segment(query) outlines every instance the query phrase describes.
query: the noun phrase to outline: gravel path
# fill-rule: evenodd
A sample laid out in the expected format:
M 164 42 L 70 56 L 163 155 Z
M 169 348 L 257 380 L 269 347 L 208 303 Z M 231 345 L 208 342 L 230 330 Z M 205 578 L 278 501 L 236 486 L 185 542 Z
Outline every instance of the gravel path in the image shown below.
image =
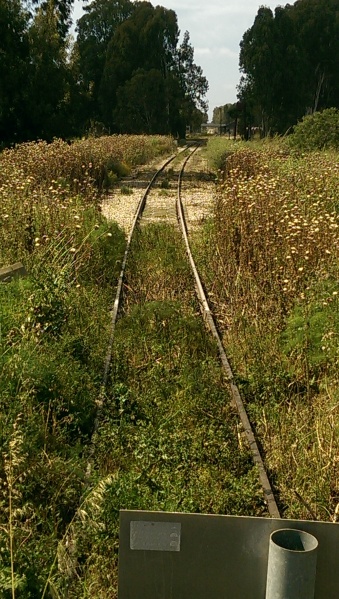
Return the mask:
M 215 186 L 214 181 L 215 177 L 210 172 L 202 151 L 198 150 L 187 164 L 182 184 L 182 194 L 188 229 L 193 230 L 202 225 L 213 209 L 214 195 Z M 102 212 L 108 219 L 116 221 L 128 234 L 130 230 L 138 204 L 149 182 L 156 171 L 166 162 L 167 158 L 163 158 L 159 162 L 159 159 L 138 168 L 128 177 L 123 179 L 119 186 L 110 191 L 102 203 Z M 163 187 L 160 179 L 156 185 L 146 203 L 144 214 L 144 223 L 161 221 L 176 222 L 175 208 L 176 184 L 179 168 L 174 168 L 172 174 L 168 178 L 168 187 Z
M 158 159 L 136 168 L 129 177 L 123 178 L 118 186 L 111 190 L 104 199 L 101 206 L 102 212 L 107 219 L 116 221 L 121 228 L 128 234 L 131 228 L 138 205 L 154 173 L 167 161 L 168 157 Z
M 208 167 L 207 160 L 204 156 L 203 150 L 198 150 L 188 163 L 185 169 L 182 185 L 182 198 L 188 231 L 192 232 L 204 224 L 205 220 L 212 214 L 214 205 L 215 193 L 215 176 Z

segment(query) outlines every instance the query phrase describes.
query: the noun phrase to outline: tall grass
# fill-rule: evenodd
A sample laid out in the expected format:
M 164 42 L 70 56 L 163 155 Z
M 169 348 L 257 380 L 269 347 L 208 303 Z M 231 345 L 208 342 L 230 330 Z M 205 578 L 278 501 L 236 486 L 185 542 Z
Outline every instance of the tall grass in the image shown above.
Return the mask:
M 13 149 L 2 152 L 0 158 L 0 265 L 19 260 L 30 262 L 33 253 L 37 256 L 41 247 L 60 234 L 74 246 L 81 241 L 86 233 L 83 229 L 84 221 L 91 219 L 93 227 L 101 223 L 98 211 L 100 200 L 100 193 L 120 176 L 126 174 L 132 167 L 145 162 L 157 155 L 173 151 L 174 144 L 171 138 L 159 136 L 113 136 L 96 139 L 81 140 L 69 145 L 59 139 L 49 145 L 45 142 L 21 144 Z
M 217 192 L 214 218 L 205 234 L 205 271 L 213 298 L 218 297 L 216 305 L 227 346 L 253 421 L 256 425 L 274 481 L 280 493 L 280 503 L 287 517 L 332 519 L 339 501 L 339 471 L 338 467 L 339 431 L 335 415 L 338 408 L 339 321 L 338 316 L 339 243 L 338 228 L 339 156 L 332 152 L 313 152 L 307 156 L 291 152 L 285 143 L 277 141 L 260 147 L 240 146 L 227 158 Z
M 86 462 L 86 451 L 92 432 L 109 334 L 110 310 L 125 245 L 125 236 L 115 223 L 108 223 L 100 211 L 100 194 L 114 177 L 157 154 L 172 151 L 173 145 L 169 138 L 118 137 L 81 141 L 69 146 L 63 142 L 26 144 L 0 154 L 0 266 L 22 260 L 29 275 L 24 279 L 0 284 L 0 443 L 2 450 L 0 464 L 0 595 L 5 598 L 40 598 L 48 588 L 53 597 L 52 581 L 46 586 L 52 565 L 59 562 L 60 539 L 64 538 L 77 510 L 83 491 Z
M 195 298 L 193 284 L 180 233 L 172 227 L 164 225 L 150 225 L 142 228 L 134 242 L 127 273 L 124 312 L 117 325 L 110 384 L 97 444 L 97 468 L 103 478 L 112 476 L 100 501 L 99 530 L 83 526 L 80 517 L 74 525 L 79 545 L 77 578 L 71 580 L 72 596 L 80 596 L 85 584 L 86 596 L 116 598 L 116 585 L 118 550 L 118 520 L 120 508 L 232 514 L 262 514 L 265 510 L 257 478 L 248 450 L 238 434 L 237 417 L 230 406 L 227 389 L 220 369 L 217 349 L 204 327 Z M 54 585 L 62 585 L 67 576 L 66 569 L 55 574 Z

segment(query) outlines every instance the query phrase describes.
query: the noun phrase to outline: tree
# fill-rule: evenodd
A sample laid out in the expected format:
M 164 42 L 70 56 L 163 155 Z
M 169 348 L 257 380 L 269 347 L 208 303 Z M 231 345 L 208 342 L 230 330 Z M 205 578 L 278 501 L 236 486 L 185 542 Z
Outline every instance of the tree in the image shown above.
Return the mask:
M 284 133 L 304 115 L 317 109 L 339 105 L 339 85 L 337 75 L 339 64 L 339 0 L 299 0 L 294 4 L 276 8 L 274 15 L 270 9 L 262 7 L 259 9 L 253 25 L 244 35 L 241 43 L 240 66 L 243 74 L 239 87 L 239 99 L 251 107 L 253 112 L 261 115 L 261 124 L 264 131 Z
M 159 71 L 165 80 L 173 66 L 173 55 L 176 47 L 178 36 L 178 28 L 175 12 L 159 6 L 155 8 L 148 2 L 139 2 L 136 6 L 131 16 L 118 27 L 109 44 L 107 51 L 105 67 L 100 90 L 100 100 L 104 120 L 114 127 L 113 114 L 116 105 L 118 89 L 126 84 L 140 68 L 146 71 L 154 70 Z
M 62 3 L 55 0 L 48 0 L 40 3 L 23 0 L 0 0 L 0 76 L 1 80 L 0 97 L 0 134 L 3 141 L 9 142 L 40 138 L 50 139 L 54 136 L 67 135 L 68 111 L 67 97 L 70 83 L 70 74 L 67 58 L 68 46 L 64 31 L 60 25 L 60 8 Z M 64 6 L 72 4 L 67 1 Z
M 248 94 L 250 93 L 261 107 L 263 128 L 266 130 L 270 127 L 272 117 L 273 105 L 273 100 L 272 75 L 275 71 L 275 65 L 273 61 L 272 49 L 274 44 L 273 17 L 272 9 L 261 7 L 258 12 L 253 25 L 244 35 L 240 45 L 240 69 L 244 74 L 241 84 L 240 93 L 241 100 L 245 101 Z
M 204 98 L 208 86 L 200 68 L 193 61 L 193 50 L 186 32 L 182 45 L 178 48 L 179 31 L 175 12 L 148 2 L 125 0 L 93 0 L 85 9 L 85 15 L 78 21 L 76 42 L 71 49 L 68 31 L 73 0 L 0 0 L 0 74 L 1 78 L 0 101 L 0 133 L 4 141 L 67 136 L 83 132 L 90 123 L 94 122 L 101 127 L 113 131 L 173 132 L 184 136 L 186 124 L 197 124 L 206 106 Z
M 230 122 L 230 118 L 229 111 L 232 107 L 232 104 L 229 103 L 224 105 L 215 107 L 213 110 L 212 122 L 215 123 L 219 124 L 224 123 L 222 124 L 227 124 Z
M 134 9 L 133 3 L 128 0 L 95 0 L 84 8 L 85 13 L 77 23 L 77 38 L 72 61 L 82 99 L 82 108 L 85 120 L 90 118 L 100 120 L 101 116 L 98 101 L 99 93 L 106 62 L 107 48 L 118 27 L 131 15 Z
M 170 132 L 184 136 L 186 124 L 197 123 L 207 108 L 204 98 L 208 85 L 200 67 L 194 64 L 193 57 L 194 51 L 189 42 L 189 33 L 184 34 L 183 44 L 178 48 L 179 32 L 176 13 L 161 6 L 154 7 L 150 2 L 122 0 L 93 0 L 86 9 L 86 13 L 78 22 L 78 35 L 72 63 L 78 78 L 78 88 L 82 97 L 82 106 L 87 112 L 87 119 L 101 122 L 110 131 L 120 131 L 124 128 L 147 131 Z M 154 87 L 156 94 L 151 91 L 151 73 L 154 78 Z M 128 93 L 134 98 L 135 102 L 131 102 Z
M 202 69 L 194 63 L 194 50 L 190 43 L 190 36 L 188 31 L 186 31 L 182 42 L 176 54 L 176 69 L 178 78 L 180 82 L 183 93 L 184 99 L 183 109 L 187 124 L 191 124 L 192 117 L 196 109 L 200 110 L 203 114 L 207 112 L 208 106 L 205 97 L 208 90 L 208 84 L 207 80 L 203 75 Z
M 0 141 L 10 141 L 14 139 L 20 140 L 24 117 L 23 108 L 26 91 L 26 84 L 28 79 L 29 53 L 28 28 L 29 14 L 23 9 L 19 0 L 0 0 L 0 79 L 1 83 L 0 90 Z
M 38 9 L 29 30 L 30 52 L 30 92 L 26 102 L 26 131 L 28 137 L 50 139 L 54 136 L 67 136 L 67 114 L 68 108 L 66 98 L 69 86 L 69 71 L 67 63 L 67 46 L 58 28 L 58 16 L 54 1 L 49 0 Z
M 293 13 L 298 31 L 300 42 L 307 55 L 308 63 L 307 73 L 308 79 L 308 112 L 314 112 L 319 109 L 339 105 L 339 88 L 338 81 L 339 59 L 339 0 L 299 0 L 294 7 Z
M 71 25 L 71 14 L 74 0 L 51 0 L 29 0 L 23 0 L 26 4 L 28 9 L 41 11 L 45 12 L 52 3 L 52 8 L 56 19 L 58 31 L 61 36 L 65 38 L 68 32 Z
M 142 133 L 147 134 L 160 133 L 167 133 L 166 97 L 165 80 L 160 70 L 154 69 L 147 70 L 139 69 L 133 75 L 124 85 L 118 88 L 117 95 L 117 106 L 114 112 L 115 120 L 121 131 L 129 133 Z

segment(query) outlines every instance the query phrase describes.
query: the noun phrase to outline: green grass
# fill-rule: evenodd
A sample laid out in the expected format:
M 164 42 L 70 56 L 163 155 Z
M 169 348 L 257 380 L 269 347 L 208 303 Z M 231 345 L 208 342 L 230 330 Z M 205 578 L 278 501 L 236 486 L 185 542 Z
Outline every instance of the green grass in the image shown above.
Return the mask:
M 24 146 L 19 153 L 27 170 L 22 174 L 11 153 L 2 157 L 1 261 L 15 262 L 23 254 L 29 277 L 0 285 L 0 441 L 3 451 L 0 463 L 0 593 L 5 599 L 47 597 L 116 598 L 118 547 L 118 513 L 121 508 L 257 515 L 266 514 L 258 481 L 222 376 L 216 348 L 203 326 L 180 233 L 172 226 L 149 225 L 139 230 L 133 242 L 124 287 L 124 306 L 117 325 L 110 374 L 96 442 L 91 480 L 85 481 L 88 447 L 101 386 L 103 364 L 110 333 L 110 311 L 125 244 L 122 230 L 106 221 L 97 209 L 98 195 L 89 170 L 93 168 L 100 184 L 105 180 L 97 148 L 93 154 L 77 154 L 72 165 L 85 171 L 75 188 L 67 178 L 71 162 L 62 163 L 68 150 L 58 143 L 49 150 L 50 163 L 39 162 L 35 180 L 27 167 L 35 163 L 37 147 Z M 214 216 L 194 239 L 194 251 L 215 309 L 233 367 L 265 455 L 271 478 L 279 492 L 279 502 L 286 517 L 332 519 L 339 503 L 338 354 L 338 156 L 334 153 L 313 153 L 305 158 L 277 140 L 261 146 L 212 139 L 211 159 L 220 170 Z M 119 158 L 122 173 L 135 161 L 146 161 L 150 147 L 170 151 L 165 139 L 136 142 L 129 153 Z M 46 187 L 42 184 L 49 163 L 54 169 Z M 228 151 L 227 167 L 221 161 Z M 118 175 L 111 170 L 112 183 Z
M 112 361 L 112 369 L 95 452 L 98 477 L 108 482 L 101 496 L 98 512 L 99 531 L 87 529 L 78 520 L 73 527 L 87 560 L 78 569 L 82 581 L 73 581 L 73 596 L 81 596 L 85 578 L 88 585 L 109 597 L 115 597 L 118 549 L 118 516 L 120 508 L 208 513 L 257 515 L 266 513 L 256 473 L 247 447 L 243 444 L 237 417 L 230 405 L 228 392 L 221 370 L 216 346 L 204 327 L 192 287 L 192 280 L 179 232 L 171 226 L 150 225 L 140 230 L 134 242 L 127 272 L 124 311 L 117 325 Z M 61 585 L 66 572 L 59 572 L 55 580 L 55 585 Z
M 133 193 L 133 189 L 131 187 L 124 185 L 120 188 L 120 193 L 123 195 L 132 195 Z
M 246 401 L 248 411 L 264 451 L 271 476 L 279 494 L 279 502 L 285 517 L 331 520 L 336 512 L 339 501 L 339 472 L 336 458 L 339 448 L 339 431 L 337 423 L 338 393 L 338 344 L 339 332 L 338 309 L 338 184 L 338 155 L 333 152 L 313 152 L 307 156 L 291 152 L 284 141 L 275 140 L 271 143 L 234 145 L 234 153 L 227 159 L 217 190 L 214 217 L 195 241 L 195 251 L 204 280 L 211 296 L 233 369 Z
M 78 507 L 83 488 L 86 459 L 84 452 L 91 436 L 101 382 L 104 359 L 109 337 L 109 311 L 114 293 L 114 287 L 125 242 L 123 233 L 114 226 L 105 229 L 115 232 L 87 243 L 86 260 L 74 262 L 72 253 L 63 252 L 58 256 L 53 253 L 55 261 L 51 264 L 47 261 L 36 264 L 28 278 L 0 284 L 0 321 L 1 325 L 0 352 L 0 441 L 3 451 L 0 467 L 2 483 L 0 509 L 0 533 L 1 563 L 0 594 L 5 598 L 15 592 L 15 597 L 40 597 L 60 540 Z M 11 565 L 15 573 L 11 577 Z

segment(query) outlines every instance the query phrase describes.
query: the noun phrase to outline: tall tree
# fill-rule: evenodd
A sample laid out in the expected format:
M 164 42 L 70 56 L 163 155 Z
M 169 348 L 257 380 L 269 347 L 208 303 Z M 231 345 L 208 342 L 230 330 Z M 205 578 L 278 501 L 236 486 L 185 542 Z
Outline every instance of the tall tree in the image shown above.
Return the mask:
M 225 124 L 229 123 L 230 119 L 229 111 L 232 107 L 232 104 L 229 103 L 224 105 L 215 107 L 213 110 L 212 122 L 215 123 L 219 124 L 223 123 Z
M 147 70 L 153 68 L 158 69 L 165 75 L 172 66 L 174 54 L 179 34 L 175 12 L 159 6 L 155 8 L 148 2 L 135 3 L 135 9 L 132 15 L 122 23 L 113 36 L 108 47 L 106 71 L 117 72 L 120 81 L 128 79 L 136 69 L 143 67 Z
M 151 134 L 168 132 L 167 124 L 165 79 L 159 69 L 152 69 L 148 70 L 138 69 L 133 75 L 124 85 L 118 88 L 117 95 L 117 104 L 114 114 L 120 130 L 129 133 L 142 133 Z
M 29 13 L 23 10 L 20 0 L 0 0 L 0 126 L 0 141 L 20 140 L 24 117 L 24 106 L 26 91 L 26 84 L 28 79 L 29 53 L 28 27 Z
M 98 121 L 111 130 L 125 130 L 143 132 L 171 132 L 185 134 L 185 124 L 197 123 L 206 107 L 204 97 L 207 90 L 207 82 L 200 68 L 193 61 L 194 52 L 187 31 L 181 44 L 178 48 L 179 31 L 175 12 L 160 6 L 155 7 L 149 2 L 125 0 L 94 0 L 86 7 L 84 16 L 78 21 L 77 40 L 74 47 L 70 48 L 68 31 L 73 0 L 0 0 L 0 136 L 5 141 L 63 136 L 83 132 L 85 122 Z
M 339 67 L 339 0 L 299 0 L 294 4 L 276 8 L 274 15 L 270 9 L 261 7 L 258 12 L 253 25 L 244 35 L 241 43 L 240 66 L 243 73 L 239 88 L 239 99 L 256 107 L 256 111 L 261 113 L 264 129 L 283 133 L 305 114 L 321 108 L 339 105 L 339 87 L 337 74 Z
M 179 33 L 177 23 L 176 14 L 172 11 L 159 6 L 155 8 L 148 2 L 140 2 L 135 4 L 135 9 L 131 16 L 119 26 L 111 40 L 107 50 L 106 62 L 100 92 L 101 106 L 105 121 L 113 127 L 120 127 L 115 111 L 117 104 L 118 90 L 126 85 L 134 76 L 139 69 L 146 71 L 157 71 L 157 81 L 160 77 L 165 81 L 173 69 L 174 65 L 174 57 Z M 163 102 L 161 98 L 155 94 L 152 101 L 157 102 Z M 163 90 L 167 89 L 164 83 Z M 167 121 L 164 127 L 169 126 Z
M 192 110 L 196 107 L 204 113 L 207 112 L 208 106 L 205 97 L 208 90 L 208 84 L 207 80 L 203 75 L 202 69 L 194 63 L 194 49 L 190 43 L 190 36 L 187 30 L 184 35 L 183 40 L 176 54 L 177 66 L 177 72 L 186 101 Z
M 301 45 L 307 55 L 308 63 L 307 75 L 308 79 L 308 101 L 307 105 L 309 112 L 313 112 L 320 108 L 324 108 L 339 105 L 338 83 L 339 61 L 339 0 L 298 0 L 295 4 L 293 12 Z
M 85 14 L 77 21 L 77 35 L 76 46 L 73 57 L 74 70 L 77 74 L 78 85 L 81 89 L 83 101 L 82 108 L 88 119 L 100 120 L 101 116 L 98 101 L 99 92 L 104 71 L 108 46 L 117 29 L 132 13 L 134 9 L 133 3 L 128 0 L 93 0 L 89 5 L 84 7 Z
M 262 124 L 264 129 L 268 129 L 271 124 L 273 108 L 273 103 L 272 76 L 275 72 L 275 65 L 272 51 L 274 43 L 273 14 L 270 8 L 260 7 L 253 25 L 250 29 L 246 31 L 240 45 L 240 69 L 245 74 L 241 82 L 240 97 L 242 101 L 246 101 L 247 96 L 251 94 L 256 100 L 261 107 L 262 115 Z
M 148 2 L 135 3 L 135 9 L 131 16 L 118 28 L 108 47 L 105 68 L 100 93 L 101 105 L 105 121 L 113 126 L 121 126 L 123 122 L 119 106 L 116 112 L 117 101 L 121 105 L 121 99 L 124 94 L 120 91 L 139 69 L 146 71 L 152 71 L 158 82 L 162 76 L 166 108 L 163 115 L 161 129 L 175 134 L 184 135 L 186 124 L 196 124 L 197 117 L 208 108 L 204 97 L 208 88 L 207 79 L 203 76 L 201 68 L 194 63 L 194 51 L 189 41 L 189 33 L 185 33 L 182 44 L 178 47 L 179 33 L 176 14 L 172 11 L 159 6 L 155 8 Z M 153 99 L 148 94 L 148 101 L 163 103 L 163 99 L 155 93 Z M 140 82 L 140 76 L 136 79 Z
M 66 98 L 69 86 L 69 71 L 67 61 L 67 45 L 58 26 L 58 13 L 53 0 L 49 0 L 37 10 L 29 31 L 30 49 L 30 92 L 27 104 L 27 111 L 26 118 L 28 131 L 31 137 L 42 137 L 49 140 L 54 136 L 62 136 L 67 135 L 67 105 Z
M 72 22 L 71 17 L 72 8 L 75 0 L 52 0 L 52 4 L 50 0 L 23 0 L 28 8 L 34 12 L 35 10 L 40 11 L 40 10 L 45 11 L 47 10 L 49 5 L 51 4 L 54 12 L 57 24 L 58 31 L 61 36 L 65 38 L 68 32 Z

